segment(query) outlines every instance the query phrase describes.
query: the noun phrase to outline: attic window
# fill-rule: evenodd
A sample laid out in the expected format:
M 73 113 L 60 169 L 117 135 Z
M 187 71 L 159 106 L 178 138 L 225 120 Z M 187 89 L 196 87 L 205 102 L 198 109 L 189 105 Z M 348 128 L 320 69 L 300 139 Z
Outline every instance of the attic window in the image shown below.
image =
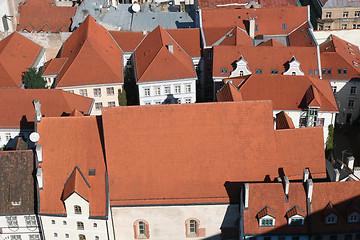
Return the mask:
M 354 223 L 359 222 L 360 218 L 359 219 L 360 214 L 354 211 L 352 214 L 348 215 L 348 222 L 350 223 Z
M 282 24 L 282 30 L 287 30 L 287 24 Z
M 275 226 L 275 222 L 273 218 L 269 218 L 266 217 L 262 218 L 262 219 L 260 223 L 260 226 L 265 227 L 270 227 Z
M 351 47 L 352 45 L 349 43 L 346 44 Z
M 278 69 L 272 69 L 271 72 L 271 74 L 278 74 Z
M 294 226 L 300 226 L 304 225 L 304 219 L 302 218 L 292 218 L 290 221 L 289 225 Z
M 88 175 L 91 176 L 95 176 L 96 172 L 96 169 L 89 169 L 88 171 Z
M 256 69 L 255 73 L 258 74 L 262 74 L 263 70 L 261 69 Z
M 348 49 L 351 51 L 355 51 L 353 49 L 349 47 Z
M 336 224 L 337 222 L 337 216 L 334 214 L 332 213 L 328 215 L 325 219 L 325 224 Z
M 13 206 L 20 206 L 21 204 L 21 200 L 19 201 L 12 201 L 11 204 Z
M 227 74 L 228 73 L 228 69 L 226 68 L 222 68 L 221 70 L 221 74 Z

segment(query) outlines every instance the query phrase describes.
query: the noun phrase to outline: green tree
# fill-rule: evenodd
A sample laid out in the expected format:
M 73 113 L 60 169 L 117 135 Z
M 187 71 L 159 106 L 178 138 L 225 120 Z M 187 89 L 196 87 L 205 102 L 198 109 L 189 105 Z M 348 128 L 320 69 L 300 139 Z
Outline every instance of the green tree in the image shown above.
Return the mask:
M 46 82 L 42 77 L 42 71 L 37 71 L 36 68 L 28 68 L 28 70 L 27 72 L 23 72 L 23 77 L 22 79 L 26 89 L 43 89 L 45 88 Z
M 334 131 L 334 127 L 331 123 L 328 127 L 328 131 L 329 131 L 327 140 L 326 144 L 326 148 L 325 153 L 326 157 L 329 157 L 330 154 L 333 150 Z
M 126 93 L 125 89 L 119 89 L 118 94 L 119 105 L 122 106 L 127 106 L 127 102 Z

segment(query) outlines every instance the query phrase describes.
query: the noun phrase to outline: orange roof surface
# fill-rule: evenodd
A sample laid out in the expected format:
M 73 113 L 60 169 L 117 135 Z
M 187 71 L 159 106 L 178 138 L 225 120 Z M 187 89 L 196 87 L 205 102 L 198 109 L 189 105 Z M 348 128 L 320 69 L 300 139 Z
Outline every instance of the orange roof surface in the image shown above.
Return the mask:
M 248 62 L 248 67 L 252 73 L 256 73 L 256 69 L 262 69 L 263 74 L 270 74 L 272 69 L 277 69 L 280 74 L 284 72 L 286 64 L 291 60 L 293 56 L 301 63 L 300 67 L 305 75 L 309 75 L 309 71 L 318 70 L 317 51 L 315 47 L 287 47 L 265 46 L 213 46 L 213 76 L 225 78 L 228 77 L 233 69 L 233 62 L 238 61 L 241 56 Z M 228 74 L 222 74 L 220 69 L 228 69 Z
M 27 72 L 27 68 L 31 68 L 35 62 L 41 51 L 42 47 L 27 38 L 16 32 L 14 32 L 0 42 L 0 87 L 13 88 L 17 88 L 22 86 L 22 80 L 23 72 Z
M 305 22 L 305 23 L 288 35 L 289 45 L 292 46 L 312 47 L 315 46 L 314 39 L 313 39 L 311 34 L 310 33 L 310 26 L 308 22 Z
M 133 52 L 146 35 L 143 34 L 143 32 L 123 31 L 109 31 L 109 32 L 119 46 L 123 51 L 124 52 Z
M 289 210 L 294 210 L 294 208 L 299 211 L 298 214 L 307 217 L 306 206 L 306 195 L 302 183 L 295 183 L 291 182 L 289 185 L 289 203 L 285 202 L 285 196 L 283 183 L 249 183 L 249 206 L 248 210 L 244 210 L 244 232 L 246 235 L 257 234 L 264 234 L 268 233 L 275 234 L 289 234 L 293 233 L 302 234 L 307 233 L 307 220 L 305 220 L 305 225 L 301 226 L 288 226 L 288 219 L 286 215 L 288 214 Z M 259 211 L 265 208 L 267 207 L 269 215 L 275 217 L 276 227 L 259 227 L 259 220 L 257 217 Z
M 240 91 L 230 82 L 229 82 L 225 84 L 221 90 L 216 93 L 216 96 L 218 100 L 218 102 L 237 101 L 243 101 Z
M 277 114 L 276 115 L 275 121 L 276 123 L 276 129 L 293 129 L 295 128 L 291 118 L 283 111 L 282 111 Z
M 121 108 L 103 108 L 103 115 L 104 135 L 109 178 L 110 204 L 115 205 L 196 203 L 210 203 L 229 202 L 229 197 L 224 185 L 226 181 L 263 181 L 268 174 L 271 180 L 279 176 L 279 168 L 283 168 L 289 179 L 302 179 L 302 169 L 309 167 L 314 177 L 326 177 L 325 166 L 322 128 L 307 128 L 283 130 L 274 130 L 271 101 L 253 102 L 219 103 L 149 106 L 137 106 Z M 118 122 L 131 122 L 131 125 L 123 125 Z M 219 143 L 223 146 L 232 146 L 225 149 L 219 148 Z
M 64 66 L 59 73 L 57 87 L 63 87 L 87 85 L 118 83 L 123 83 L 123 55 L 122 51 L 107 30 L 95 22 L 94 18 L 89 15 L 85 20 L 71 35 L 64 43 L 61 54 L 61 58 L 68 58 Z
M 267 40 L 267 41 L 260 44 L 257 46 L 266 46 L 281 47 L 286 47 L 285 45 L 274 39 L 269 39 L 271 40 Z
M 202 11 L 202 25 L 207 46 L 210 46 L 231 30 L 233 28 L 237 26 L 249 32 L 249 18 L 255 18 L 255 23 L 258 27 L 258 31 L 255 31 L 255 36 L 260 35 L 287 35 L 303 24 L 308 21 L 308 16 L 307 7 L 299 7 L 295 8 L 252 8 L 248 9 L 230 8 L 204 9 Z M 284 29 L 283 23 L 286 24 L 286 28 Z
M 331 69 L 333 74 L 323 74 L 322 77 L 329 80 L 333 79 L 338 80 L 348 80 L 352 78 L 356 78 L 360 77 L 360 67 L 355 66 L 354 62 L 358 63 L 358 66 L 360 66 L 360 53 L 359 48 L 355 45 L 349 43 L 339 38 L 334 35 L 330 35 L 330 40 L 323 43 L 320 48 L 321 65 L 323 69 Z M 346 69 L 346 75 L 342 71 L 339 75 L 338 70 Z
M 40 101 L 41 107 L 41 113 L 47 117 L 59 117 L 65 113 L 70 114 L 75 109 L 77 109 L 85 114 L 89 114 L 91 110 L 93 99 L 70 93 L 62 90 L 52 89 L 0 89 L 0 101 L 3 111 L 8 114 L 0 114 L 0 128 L 4 129 L 19 129 L 21 127 L 25 129 L 32 129 L 35 113 L 34 107 L 32 102 L 36 99 Z
M 187 28 L 189 29 L 183 28 L 185 29 L 166 29 L 165 31 L 169 33 L 171 36 L 181 47 L 190 57 L 201 57 L 201 48 L 200 33 L 200 29 L 198 28 Z
M 62 197 L 63 201 L 67 199 L 71 194 L 75 192 L 77 193 L 85 199 L 89 201 L 89 196 L 90 188 L 89 184 L 86 179 L 82 172 L 76 166 L 73 171 L 70 175 L 64 186 Z
M 348 209 L 353 207 L 353 204 L 360 206 L 360 183 L 356 181 L 351 182 L 348 181 L 344 182 L 324 182 L 314 183 L 311 208 L 310 206 L 312 227 L 314 233 L 320 233 L 325 232 L 329 233 L 342 231 L 341 232 L 359 231 L 358 223 L 347 223 L 347 219 Z M 325 217 L 329 212 L 331 211 L 337 214 L 337 224 L 325 224 Z M 329 202 L 333 205 L 331 209 L 327 208 Z
M 66 58 L 56 58 L 47 62 L 46 67 L 45 65 L 45 70 L 42 75 L 42 76 L 53 75 L 58 75 L 61 70 L 65 64 L 68 59 Z
M 134 53 L 134 64 L 137 82 L 143 82 L 167 80 L 192 78 L 196 78 L 196 73 L 191 58 L 177 42 L 160 26 L 159 26 L 146 36 L 146 37 L 137 48 Z M 172 54 L 168 48 L 171 43 L 173 47 L 173 52 Z
M 64 204 L 62 200 L 63 189 L 65 196 L 75 191 L 89 201 L 91 217 L 98 216 L 106 216 L 106 169 L 100 133 L 102 129 L 99 119 L 94 116 L 82 116 L 84 117 L 50 118 L 43 118 L 38 125 L 37 129 L 40 136 L 39 144 L 41 144 L 43 151 L 43 162 L 38 164 L 43 170 L 43 177 L 44 185 L 43 190 L 39 190 L 39 214 L 64 214 L 66 213 Z M 76 166 L 84 174 L 82 175 L 77 173 L 71 174 Z M 95 176 L 89 176 L 88 172 L 91 168 L 95 170 Z M 85 177 L 88 183 L 89 189 L 85 181 Z
M 235 4 L 234 7 L 238 7 L 236 8 L 243 7 L 244 9 L 244 5 L 249 3 L 251 1 L 247 0 L 240 0 L 242 1 L 236 0 L 199 0 L 198 3 L 199 8 L 203 9 L 207 8 L 211 8 L 222 7 L 221 5 L 234 4 Z M 255 1 L 260 4 L 262 8 L 275 7 L 294 7 L 298 6 L 297 2 L 294 0 L 258 0 L 260 1 Z
M 73 17 L 76 11 L 76 7 L 57 7 L 53 1 L 45 0 L 27 0 L 19 5 L 19 18 L 18 22 L 17 31 L 29 31 L 27 32 L 35 31 L 40 32 L 40 31 L 57 33 L 55 32 L 69 32 Z
M 248 77 L 240 87 L 240 91 L 232 91 L 232 94 L 240 95 L 243 101 L 270 100 L 273 102 L 273 106 L 275 110 L 298 110 L 305 109 L 309 106 L 315 107 L 320 107 L 319 111 L 327 111 L 336 112 L 338 111 L 337 106 L 329 81 L 311 77 L 286 75 L 269 75 L 255 74 Z M 221 97 L 218 101 L 222 101 Z M 225 90 L 221 89 L 220 92 Z M 232 98 L 235 99 L 234 95 Z M 309 93 L 310 90 L 312 94 Z

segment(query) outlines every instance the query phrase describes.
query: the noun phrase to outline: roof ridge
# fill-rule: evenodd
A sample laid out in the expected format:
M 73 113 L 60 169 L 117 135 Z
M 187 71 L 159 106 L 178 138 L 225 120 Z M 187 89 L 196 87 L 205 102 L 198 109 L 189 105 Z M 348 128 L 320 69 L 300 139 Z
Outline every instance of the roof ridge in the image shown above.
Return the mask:
M 141 75 L 141 76 L 138 77 L 138 74 L 135 76 L 139 79 L 135 80 L 138 81 L 147 71 L 154 61 L 161 50 L 164 46 L 160 47 L 162 48 L 159 48 L 154 56 L 147 67 L 146 68 Z M 136 73 L 138 69 L 135 67 L 136 71 Z M 136 51 L 135 53 L 135 58 L 136 56 Z M 148 36 L 147 34 L 146 38 Z M 136 61 L 133 62 L 136 63 Z M 139 45 L 140 47 L 140 44 Z

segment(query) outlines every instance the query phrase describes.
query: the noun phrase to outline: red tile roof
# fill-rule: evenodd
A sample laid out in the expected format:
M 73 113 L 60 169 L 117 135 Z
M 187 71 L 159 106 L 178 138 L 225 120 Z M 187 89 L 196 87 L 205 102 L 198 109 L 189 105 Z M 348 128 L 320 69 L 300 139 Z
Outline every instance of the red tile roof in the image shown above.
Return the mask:
M 190 57 L 201 57 L 201 48 L 200 33 L 200 29 L 198 28 L 191 28 L 187 29 L 183 28 L 185 29 L 166 29 L 165 31 L 169 33 L 171 36 L 181 47 Z
M 16 32 L 14 32 L 0 42 L 0 87 L 13 88 L 19 88 L 22 84 L 22 78 L 23 72 L 27 72 L 27 68 L 31 68 L 34 64 L 42 49 L 42 47 L 27 38 Z
M 228 5 L 234 4 L 234 8 L 235 7 L 239 8 L 240 7 L 244 8 L 246 4 L 247 4 L 251 1 L 247 0 L 240 0 L 242 1 L 236 0 L 199 0 L 198 3 L 199 8 L 203 9 L 210 8 L 222 7 L 221 5 Z M 277 7 L 294 7 L 298 6 L 297 2 L 294 0 L 258 0 L 260 1 L 255 1 L 260 4 L 262 8 Z
M 277 114 L 276 115 L 275 121 L 276 123 L 276 129 L 293 129 L 295 128 L 291 118 L 283 111 L 282 111 Z
M 289 43 L 290 46 L 294 46 L 311 47 L 315 46 L 314 39 L 313 40 L 312 35 L 310 32 L 310 26 L 308 22 L 305 22 L 305 23 L 295 30 L 288 35 Z
M 288 226 L 288 221 L 289 213 L 293 214 L 296 209 L 296 213 L 305 217 L 307 216 L 306 209 L 306 194 L 303 185 L 300 183 L 291 182 L 289 186 L 289 202 L 285 201 L 284 187 L 282 183 L 249 183 L 249 206 L 248 210 L 244 210 L 244 232 L 246 235 L 257 234 L 264 234 L 268 233 L 275 234 L 289 234 L 293 233 L 302 234 L 307 233 L 307 219 L 304 226 Z M 273 210 L 268 213 L 275 218 L 275 227 L 259 227 L 259 222 L 257 216 L 259 211 L 266 207 Z
M 294 56 L 301 63 L 300 67 L 305 75 L 309 75 L 309 71 L 318 70 L 317 51 L 315 47 L 287 47 L 265 46 L 213 46 L 213 76 L 225 78 L 228 77 L 233 69 L 233 65 L 234 61 L 238 61 L 241 55 L 248 62 L 248 66 L 252 73 L 255 73 L 256 69 L 262 69 L 263 74 L 270 74 L 272 69 L 278 69 L 279 73 L 280 74 L 285 71 L 285 66 Z M 228 69 L 228 74 L 222 74 L 220 69 Z
M 105 141 L 107 162 L 109 172 L 110 200 L 113 205 L 196 203 L 210 203 L 229 202 L 229 196 L 223 184 L 227 181 L 263 181 L 267 174 L 272 180 L 279 175 L 279 168 L 283 168 L 289 179 L 302 179 L 302 169 L 309 167 L 314 177 L 326 177 L 325 169 L 322 128 L 306 128 L 275 131 L 273 126 L 272 107 L 269 101 L 253 102 L 221 103 L 151 106 L 137 106 L 122 108 L 103 108 L 104 137 Z M 219 149 L 219 143 L 223 146 L 237 146 L 225 149 Z M 131 125 L 117 124 L 120 122 L 131 122 Z
M 324 42 L 320 47 L 321 67 L 325 69 L 332 69 L 332 74 L 323 74 L 322 78 L 330 80 L 332 79 L 337 80 L 348 80 L 352 78 L 360 78 L 360 67 L 355 66 L 353 62 L 360 64 L 360 53 L 359 48 L 355 45 L 349 43 L 339 38 L 334 35 L 330 35 L 329 41 Z M 346 69 L 347 73 L 345 74 L 338 74 L 338 69 Z
M 286 47 L 285 45 L 281 43 L 274 39 L 271 39 L 258 45 L 259 46 L 266 46 L 281 47 Z
M 296 215 L 300 215 L 304 217 L 305 217 L 305 213 L 304 213 L 305 211 L 304 210 L 299 208 L 298 206 L 295 206 L 292 208 L 288 211 L 287 210 L 286 217 L 288 218 L 292 217 Z
M 147 35 L 142 32 L 122 31 L 109 31 L 109 32 L 119 46 L 123 51 L 124 52 L 133 52 L 140 43 L 144 38 Z
M 218 102 L 237 101 L 243 101 L 240 91 L 230 82 L 226 83 L 221 90 L 217 92 L 216 96 L 218 100 Z
M 46 65 L 45 68 L 45 69 L 42 75 L 44 76 L 51 75 L 58 75 L 60 71 L 61 71 L 68 59 L 69 58 L 54 58 L 56 59 L 49 60 Z
M 75 109 L 77 109 L 85 114 L 89 114 L 92 107 L 93 99 L 70 93 L 62 90 L 52 89 L 0 89 L 0 101 L 3 111 L 8 114 L 1 114 L 0 119 L 0 128 L 4 129 L 5 128 L 19 129 L 21 125 L 26 129 L 32 129 L 35 113 L 34 107 L 32 102 L 36 99 L 40 100 L 42 116 L 51 117 L 59 117 L 64 113 L 70 114 Z
M 17 31 L 35 31 L 54 32 L 52 33 L 61 32 L 69 32 L 70 27 L 72 22 L 72 18 L 75 14 L 76 10 L 76 7 L 57 7 L 53 1 L 45 0 L 27 0 L 19 5 L 19 18 L 18 22 Z
M 338 112 L 337 106 L 329 81 L 311 77 L 286 75 L 273 75 L 253 74 L 243 82 L 240 87 L 240 91 L 232 91 L 232 95 L 240 95 L 243 101 L 266 100 L 270 100 L 273 102 L 274 110 L 298 110 L 305 109 L 309 106 L 313 106 L 320 107 L 320 111 Z M 226 90 L 221 89 L 218 93 L 217 95 L 221 95 L 219 92 Z M 221 97 L 218 101 L 223 101 Z M 237 97 L 233 96 L 231 97 L 234 99 Z M 306 100 L 304 105 L 303 99 Z
M 62 198 L 63 201 L 67 199 L 71 194 L 75 192 L 81 196 L 88 201 L 89 201 L 90 187 L 86 178 L 81 171 L 76 166 L 73 171 L 70 175 L 67 181 L 65 182 L 63 191 Z
M 72 34 L 64 43 L 61 53 L 61 58 L 68 58 L 58 77 L 58 82 L 56 87 L 63 87 L 87 85 L 118 83 L 123 83 L 123 55 L 122 51 L 107 30 L 95 22 L 94 17 L 93 19 L 90 14 L 85 20 Z
M 178 43 L 174 41 L 172 37 L 160 26 L 159 26 L 146 36 L 146 37 L 134 52 L 134 64 L 137 82 L 159 81 L 164 80 L 182 79 L 191 78 L 196 78 L 196 72 L 192 61 L 190 57 Z M 173 54 L 168 49 L 169 43 L 173 45 Z
M 39 214 L 67 214 L 62 199 L 63 189 L 65 196 L 74 190 L 76 191 L 89 201 L 91 217 L 100 216 L 106 216 L 106 179 L 105 175 L 106 171 L 105 162 L 100 134 L 102 127 L 99 120 L 94 116 L 83 117 L 53 118 L 44 118 L 38 125 L 38 132 L 40 136 L 39 144 L 41 144 L 43 151 L 43 162 L 39 164 L 43 171 L 43 175 L 44 185 L 43 190 L 39 190 Z M 90 188 L 86 189 L 85 179 L 77 174 L 70 175 L 76 166 L 80 169 L 89 184 Z M 95 176 L 89 176 L 88 171 L 95 168 Z

